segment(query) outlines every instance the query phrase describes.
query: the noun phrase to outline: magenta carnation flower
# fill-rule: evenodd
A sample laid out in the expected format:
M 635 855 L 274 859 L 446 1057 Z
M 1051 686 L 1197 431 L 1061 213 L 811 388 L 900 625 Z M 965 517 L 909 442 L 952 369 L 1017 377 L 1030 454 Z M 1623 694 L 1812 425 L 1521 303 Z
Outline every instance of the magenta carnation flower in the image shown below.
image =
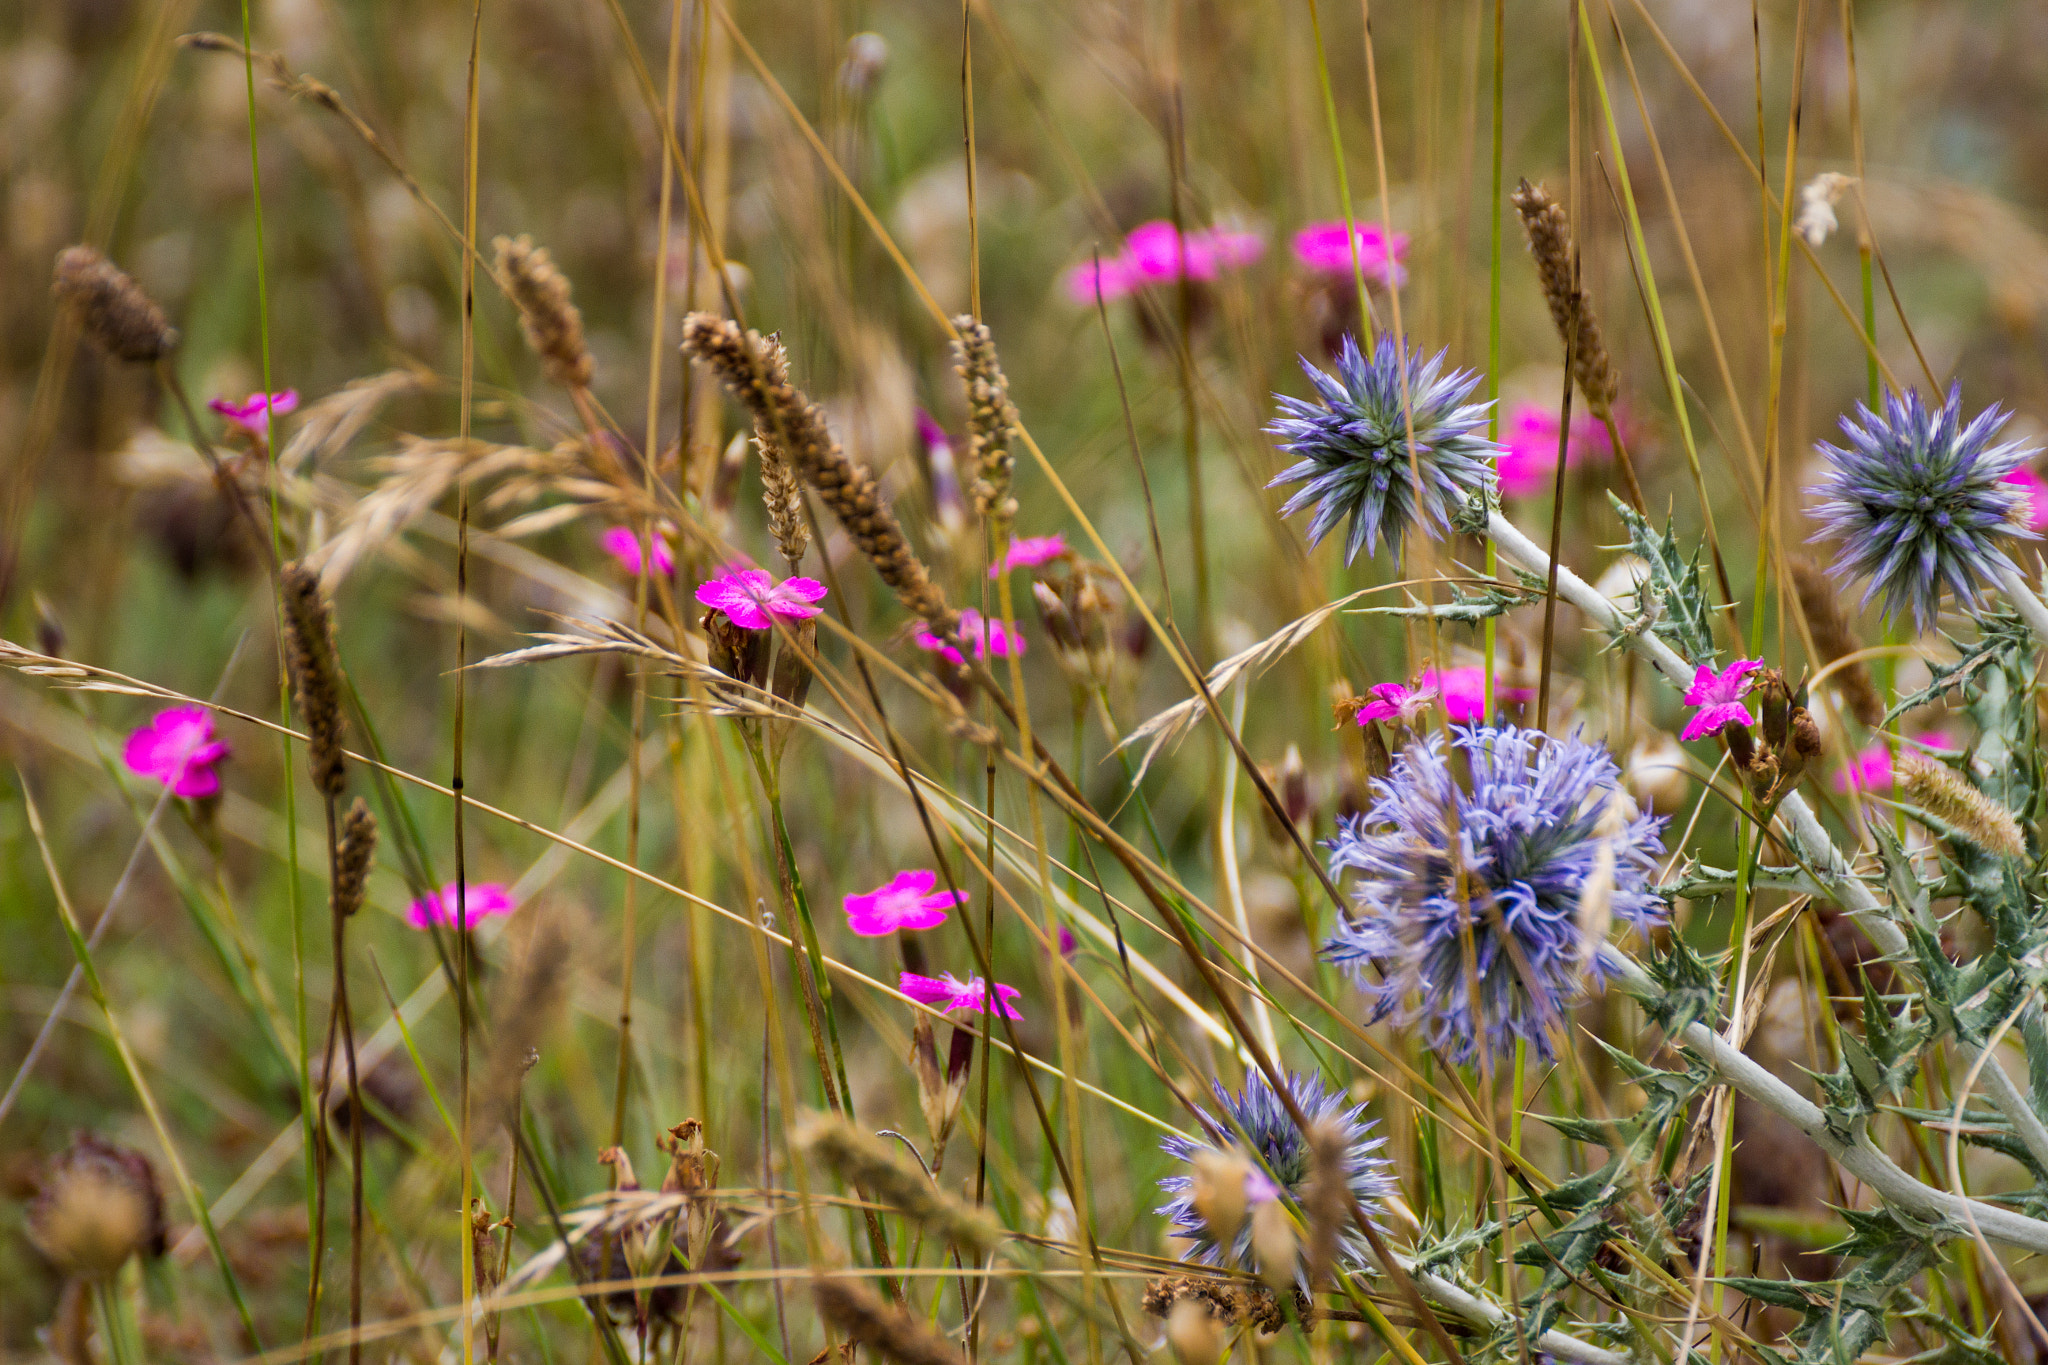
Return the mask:
M 1693 682 L 1684 695 L 1683 703 L 1700 708 L 1682 730 L 1680 740 L 1691 741 L 1717 734 L 1729 724 L 1752 725 L 1755 719 L 1741 699 L 1751 683 L 1746 674 L 1762 666 L 1762 660 L 1738 660 L 1719 672 L 1704 664 L 1699 666 Z
M 464 898 L 463 919 L 468 927 L 473 928 L 483 919 L 511 914 L 516 906 L 507 888 L 494 882 L 467 886 Z M 438 894 L 412 901 L 405 918 L 412 927 L 423 930 L 433 926 L 455 927 L 457 920 L 457 887 L 452 883 L 443 887 Z
M 945 921 L 948 909 L 969 899 L 963 891 L 934 892 L 938 874 L 930 870 L 901 871 L 889 882 L 870 892 L 846 895 L 843 900 L 850 930 L 859 936 L 878 937 L 900 930 L 922 930 L 936 927 Z
M 1433 688 L 1414 688 L 1398 683 L 1377 684 L 1367 690 L 1369 699 L 1356 711 L 1355 720 L 1361 726 L 1377 720 L 1396 721 L 1411 728 L 1418 724 L 1437 695 Z
M 1063 535 L 1056 533 L 1048 536 L 1016 538 L 1012 540 L 1000 565 L 991 566 L 988 577 L 995 578 L 1003 571 L 1037 567 L 1058 558 L 1067 553 Z
M 630 528 L 621 526 L 607 529 L 598 537 L 601 548 L 615 559 L 627 575 L 637 577 L 642 573 L 641 539 L 638 533 Z M 657 574 L 666 576 L 673 573 L 675 565 L 674 556 L 664 532 L 656 530 L 651 537 L 652 557 Z
M 156 714 L 149 723 L 132 732 L 124 745 L 123 762 L 130 770 L 163 783 L 177 796 L 192 799 L 214 796 L 222 789 L 217 766 L 231 753 L 228 743 L 215 739 L 211 715 L 199 706 L 169 708 Z
M 1894 772 L 1891 749 L 1880 739 L 1858 751 L 1847 766 L 1834 774 L 1833 785 L 1837 792 L 1846 794 L 1853 788 L 1864 793 L 1888 791 L 1893 786 Z M 1956 742 L 1946 733 L 1935 731 L 1914 737 L 1907 742 L 1933 750 L 1952 751 L 1957 747 Z
M 1358 222 L 1354 233 L 1341 221 L 1313 223 L 1296 232 L 1292 242 L 1297 259 L 1306 269 L 1323 274 L 1349 276 L 1353 273 L 1352 241 L 1356 241 L 1358 264 L 1365 276 L 1390 286 L 1400 285 L 1406 278 L 1401 263 L 1409 241 L 1407 234 L 1395 233 L 1390 239 L 1377 223 Z
M 1013 623 L 1008 624 L 983 618 L 980 613 L 971 608 L 963 608 L 960 614 L 960 635 L 972 642 L 976 659 L 983 659 L 989 656 L 1008 657 L 1013 653 L 1020 656 L 1026 651 L 1026 642 Z M 957 667 L 965 667 L 965 661 L 959 650 L 937 634 L 927 630 L 919 633 L 915 638 L 920 647 L 939 654 Z
M 1551 486 L 1557 459 L 1559 424 L 1557 412 L 1539 403 L 1522 403 L 1513 410 L 1502 433 L 1503 451 L 1498 458 L 1497 469 L 1502 495 L 1509 497 L 1528 497 L 1546 492 Z M 1605 461 L 1612 458 L 1612 446 L 1604 425 L 1587 413 L 1575 414 L 1566 451 L 1567 468 L 1575 468 L 1585 461 Z
M 983 978 L 975 976 L 963 982 L 948 972 L 937 978 L 904 972 L 900 974 L 899 990 L 912 1000 L 936 1007 L 945 1012 L 986 1013 L 991 1011 L 988 988 Z M 1011 1003 L 1022 993 L 1016 988 L 998 982 L 994 988 L 997 998 L 993 1007 L 1009 1019 L 1021 1020 L 1022 1016 Z
M 1471 665 L 1446 670 L 1440 675 L 1434 670 L 1424 670 L 1419 679 L 1421 688 L 1441 693 L 1447 716 L 1452 722 L 1460 724 L 1480 723 L 1485 720 L 1485 672 L 1482 666 Z M 1496 677 L 1494 690 L 1496 703 L 1526 702 L 1534 698 L 1534 691 L 1526 687 L 1513 686 Z
M 1169 220 L 1152 220 L 1130 231 L 1120 254 L 1074 267 L 1065 274 L 1064 283 L 1069 296 L 1077 303 L 1092 304 L 1098 295 L 1105 299 L 1127 296 L 1148 285 L 1215 278 L 1223 269 L 1238 269 L 1258 259 L 1265 249 L 1264 239 L 1256 233 L 1219 227 L 1181 234 Z
M 772 627 L 771 614 L 795 620 L 818 616 L 822 609 L 814 605 L 828 594 L 825 585 L 807 577 L 792 577 L 777 585 L 768 571 L 757 569 L 735 569 L 696 588 L 696 601 L 723 612 L 736 627 L 763 631 Z
M 266 407 L 271 417 L 283 416 L 295 410 L 300 400 L 296 390 L 288 390 L 270 394 L 260 393 L 251 394 L 239 403 L 217 397 L 209 401 L 208 406 L 234 426 L 254 436 L 267 436 Z

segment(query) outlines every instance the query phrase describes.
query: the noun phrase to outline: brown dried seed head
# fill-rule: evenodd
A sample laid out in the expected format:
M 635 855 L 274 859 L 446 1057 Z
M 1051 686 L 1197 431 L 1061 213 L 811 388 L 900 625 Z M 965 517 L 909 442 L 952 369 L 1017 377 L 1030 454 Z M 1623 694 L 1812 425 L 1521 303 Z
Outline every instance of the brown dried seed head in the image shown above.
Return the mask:
M 1851 629 L 1841 608 L 1839 588 L 1818 564 L 1801 556 L 1789 560 L 1788 568 L 1820 665 L 1826 666 L 1862 648 Z M 1885 709 L 1866 665 L 1860 660 L 1836 671 L 1831 675 L 1850 713 L 1862 724 L 1874 728 L 1882 724 Z
M 27 1228 L 34 1245 L 62 1272 L 95 1282 L 112 1278 L 132 1255 L 162 1256 L 166 1236 L 162 1196 L 150 1163 L 142 1154 L 83 1133 L 47 1168 L 27 1213 Z
M 586 345 L 580 312 L 573 303 L 571 286 L 545 248 L 536 246 L 528 235 L 514 239 L 500 236 L 494 240 L 495 265 L 520 313 L 523 332 L 550 379 L 566 388 L 588 388 L 594 375 L 594 363 Z
M 1610 417 L 1620 383 L 1590 300 L 1579 279 L 1569 223 L 1562 207 L 1540 186 L 1523 179 L 1513 196 L 1556 328 L 1572 354 L 1573 374 L 1594 415 L 1603 419 Z
M 352 802 L 343 820 L 336 860 L 332 896 L 335 912 L 345 917 L 355 914 L 364 903 L 368 876 L 374 855 L 378 832 L 377 821 L 361 797 Z
M 342 686 L 334 639 L 332 614 L 316 570 L 296 560 L 281 569 L 279 586 L 284 609 L 282 622 L 287 653 L 302 719 L 307 729 L 309 769 L 316 788 L 328 796 L 339 796 L 344 784 Z
M 75 245 L 60 252 L 55 265 L 54 293 L 77 310 L 86 335 L 102 350 L 120 360 L 141 364 L 153 363 L 175 348 L 179 336 L 164 314 L 133 279 L 91 246 Z
M 885 1303 L 868 1285 L 851 1276 L 827 1275 L 814 1278 L 811 1290 L 820 1315 L 855 1342 L 900 1365 L 960 1365 L 962 1354 L 920 1317 Z
M 815 1113 L 801 1122 L 794 1136 L 798 1146 L 818 1158 L 849 1183 L 871 1190 L 877 1200 L 932 1228 L 934 1232 L 976 1255 L 986 1255 L 1001 1239 L 1001 1229 L 988 1214 L 963 1203 L 935 1186 L 923 1171 L 897 1157 L 894 1150 L 839 1116 Z
M 760 458 L 761 476 L 768 528 L 786 562 L 794 569 L 808 549 L 811 537 L 800 483 L 783 451 L 777 434 L 770 425 L 756 420 L 755 442 Z M 778 338 L 766 338 L 769 364 L 775 373 L 786 374 L 786 356 Z
M 1994 855 L 2016 858 L 2026 855 L 2023 833 L 2011 813 L 1946 765 L 1914 755 L 1900 755 L 1896 769 L 1903 798 L 1946 826 L 1950 831 Z
M 987 325 L 965 314 L 953 320 L 961 338 L 952 344 L 956 370 L 965 385 L 968 404 L 968 457 L 978 473 L 973 490 L 978 511 L 992 520 L 1006 522 L 1014 518 L 1018 507 L 1010 494 L 1014 471 L 1014 458 L 1009 447 L 1017 425 L 1017 415 L 1008 397 L 1008 384 Z
M 731 321 L 701 311 L 685 318 L 682 346 L 687 355 L 711 368 L 731 394 L 751 412 L 757 424 L 774 433 L 789 464 L 815 491 L 910 613 L 930 623 L 936 634 L 956 636 L 959 619 L 908 542 L 870 471 L 848 458 L 828 428 L 821 409 L 789 381 L 779 350 L 758 334 L 744 331 Z

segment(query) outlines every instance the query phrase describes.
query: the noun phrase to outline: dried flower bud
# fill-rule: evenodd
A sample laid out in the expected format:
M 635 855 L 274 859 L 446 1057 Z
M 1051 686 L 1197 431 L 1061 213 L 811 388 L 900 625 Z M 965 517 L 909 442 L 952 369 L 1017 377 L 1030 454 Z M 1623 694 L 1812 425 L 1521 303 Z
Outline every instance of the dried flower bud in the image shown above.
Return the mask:
M 83 1133 L 47 1167 L 27 1215 L 28 1232 L 37 1249 L 62 1273 L 91 1281 L 111 1280 L 131 1256 L 159 1257 L 164 1253 L 166 1232 L 162 1197 L 150 1162 L 140 1153 Z
M 1792 751 L 1808 762 L 1820 756 L 1824 746 L 1823 737 L 1818 723 L 1805 707 L 1795 707 L 1791 714 L 1791 729 Z
M 53 289 L 56 295 L 77 310 L 85 334 L 102 350 L 121 361 L 149 365 L 165 356 L 176 346 L 179 336 L 164 314 L 133 279 L 91 246 L 73 245 L 57 256 Z
M 594 364 L 586 345 L 580 312 L 572 301 L 570 283 L 554 263 L 549 252 L 523 234 L 516 239 L 499 236 L 494 243 L 496 269 L 520 314 L 523 332 L 551 381 L 571 389 L 588 388 L 594 375 Z
M 1298 746 L 1290 743 L 1285 752 L 1278 772 L 1277 793 L 1287 819 L 1299 828 L 1307 828 L 1313 813 L 1306 769 Z
M 1752 794 L 1760 801 L 1765 801 L 1773 794 L 1779 785 L 1782 770 L 1777 754 L 1768 750 L 1756 750 L 1745 770 L 1745 775 Z

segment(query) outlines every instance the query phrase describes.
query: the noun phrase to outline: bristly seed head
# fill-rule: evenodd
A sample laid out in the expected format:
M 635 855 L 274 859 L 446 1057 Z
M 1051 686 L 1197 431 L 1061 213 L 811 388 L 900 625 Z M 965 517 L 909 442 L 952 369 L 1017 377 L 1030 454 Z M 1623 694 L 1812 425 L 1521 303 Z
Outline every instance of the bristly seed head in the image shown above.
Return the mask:
M 1278 395 L 1281 414 L 1266 428 L 1297 461 L 1267 486 L 1306 483 L 1280 510 L 1285 517 L 1314 505 L 1307 535 L 1311 545 L 1318 544 L 1348 516 L 1345 563 L 1353 562 L 1361 548 L 1374 554 L 1382 537 L 1395 548 L 1412 523 L 1438 535 L 1462 502 L 1493 485 L 1493 460 L 1501 449 L 1484 435 L 1489 403 L 1464 403 L 1479 379 L 1472 371 L 1443 371 L 1445 351 L 1425 361 L 1392 336 L 1382 333 L 1368 362 L 1353 338 L 1346 337 L 1333 375 L 1303 357 L 1301 364 L 1322 400 L 1320 404 Z
M 526 340 L 540 358 L 548 379 L 568 389 L 588 388 L 594 376 L 594 363 L 586 345 L 580 312 L 572 301 L 571 285 L 555 264 L 546 248 L 536 246 L 524 233 L 516 239 L 500 236 L 493 240 L 496 270 L 518 308 Z
M 1452 729 L 1470 778 L 1457 775 L 1438 735 L 1407 744 L 1375 791 L 1369 810 L 1342 823 L 1330 846 L 1333 877 L 1352 867 L 1362 874 L 1352 917 L 1324 947 L 1325 957 L 1346 965 L 1374 1004 L 1373 1015 L 1421 1025 L 1426 1044 L 1463 1063 L 1483 1049 L 1506 1056 L 1521 1038 L 1549 1057 L 1551 1032 L 1580 998 L 1588 971 L 1597 979 L 1605 970 L 1582 936 L 1582 895 L 1606 848 L 1614 860 L 1605 896 L 1607 917 L 1641 929 L 1664 919 L 1664 910 L 1652 887 L 1663 820 L 1645 813 L 1599 828 L 1616 788 L 1618 768 L 1604 747 L 1573 734 L 1560 739 L 1531 730 L 1473 725 Z
M 340 795 L 345 782 L 342 685 L 335 643 L 331 610 L 316 571 L 298 560 L 282 568 L 278 585 L 282 600 L 284 640 L 301 716 L 307 730 L 309 770 L 316 788 L 329 797 Z
M 1992 442 L 2010 415 L 1994 405 L 1966 425 L 1961 421 L 1959 386 L 1952 386 L 1942 407 L 1929 408 L 1915 391 L 1887 395 L 1882 416 L 1859 404 L 1857 415 L 1841 419 L 1845 445 L 1817 444 L 1828 473 L 1812 491 L 1827 499 L 1812 510 L 1823 531 L 1841 543 L 1832 571 L 1839 578 L 1867 577 L 1863 604 L 1878 596 L 1887 615 L 1910 609 L 1917 627 L 1924 630 L 1936 616 L 1944 586 L 1966 607 L 1979 605 L 1983 581 L 2015 567 L 1997 541 L 2000 536 L 2038 539 L 2024 523 L 2027 490 L 2003 477 L 2037 453 L 2023 441 Z
M 374 855 L 378 832 L 377 821 L 362 798 L 358 797 L 351 804 L 342 822 L 331 893 L 335 913 L 343 917 L 353 916 L 365 902 L 368 876 Z

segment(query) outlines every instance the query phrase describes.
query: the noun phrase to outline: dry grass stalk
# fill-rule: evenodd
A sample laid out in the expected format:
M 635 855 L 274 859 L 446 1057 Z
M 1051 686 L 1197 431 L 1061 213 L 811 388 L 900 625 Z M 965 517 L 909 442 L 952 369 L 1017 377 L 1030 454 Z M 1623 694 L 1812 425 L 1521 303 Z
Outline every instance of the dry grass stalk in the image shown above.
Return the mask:
M 378 835 L 377 821 L 362 798 L 358 797 L 351 804 L 343 819 L 336 859 L 332 896 L 335 913 L 347 917 L 359 911 L 365 900 L 368 879 Z
M 345 782 L 342 689 L 331 611 L 317 573 L 300 560 L 287 564 L 280 574 L 284 636 L 299 708 L 308 734 L 308 765 L 316 788 L 329 797 L 339 796 Z
M 1618 376 L 1604 342 L 1596 314 L 1579 278 L 1569 223 L 1563 209 L 1541 186 L 1523 180 L 1511 198 L 1520 215 L 1554 323 L 1571 354 L 1574 376 L 1594 415 L 1604 421 L 1610 419 L 1619 387 Z
M 988 1215 L 945 1193 L 921 1170 L 897 1157 L 894 1151 L 838 1115 L 820 1113 L 805 1119 L 795 1134 L 797 1144 L 856 1187 L 872 1191 L 879 1200 L 931 1228 L 936 1233 L 977 1256 L 987 1255 L 1001 1240 L 1002 1230 Z
M 780 436 L 790 462 L 838 518 L 848 534 L 909 611 L 946 636 L 956 633 L 958 618 L 907 541 L 871 471 L 849 459 L 831 433 L 820 408 L 791 383 L 767 340 L 725 319 L 701 312 L 691 314 L 684 323 L 683 348 L 691 357 L 708 365 L 734 397 L 748 408 L 758 423 Z
M 826 1275 L 813 1279 L 812 1294 L 821 1317 L 855 1342 L 900 1365 L 959 1365 L 963 1358 L 960 1352 L 921 1318 L 887 1304 L 862 1281 L 847 1275 Z
M 343 388 L 306 406 L 297 416 L 297 424 L 276 461 L 279 471 L 288 474 L 341 452 L 362 432 L 385 402 L 401 395 L 430 388 L 434 382 L 430 372 L 408 369 L 396 369 L 350 381 Z
M 2013 815 L 1982 792 L 1973 787 L 1948 766 L 1915 755 L 1901 754 L 1895 767 L 1903 798 L 1946 826 L 1948 830 L 1996 856 L 2019 858 L 2027 853 L 2022 832 Z
M 1820 666 L 1830 665 L 1862 648 L 1853 633 L 1840 607 L 1839 588 L 1818 564 L 1802 556 L 1789 559 L 1789 570 Z M 1874 728 L 1883 723 L 1884 707 L 1866 664 L 1860 660 L 1836 671 L 1832 676 L 1850 713 L 1862 724 Z
M 122 361 L 150 365 L 172 351 L 179 336 L 159 307 L 134 280 L 93 247 L 74 244 L 57 256 L 53 292 L 76 310 L 85 333 L 101 350 Z
M 1017 424 L 1017 414 L 1008 397 L 1008 384 L 987 325 L 964 314 L 953 321 L 961 336 L 952 346 L 956 370 L 965 385 L 968 404 L 968 455 L 978 473 L 973 490 L 977 508 L 984 517 L 1005 524 L 1014 519 L 1018 506 L 1011 493 L 1015 461 L 1009 446 Z
M 516 238 L 498 237 L 493 241 L 496 271 L 520 313 L 523 332 L 550 380 L 568 389 L 588 389 L 594 374 L 594 363 L 586 345 L 580 312 L 572 301 L 570 283 L 555 264 L 546 248 L 536 246 L 529 235 Z

